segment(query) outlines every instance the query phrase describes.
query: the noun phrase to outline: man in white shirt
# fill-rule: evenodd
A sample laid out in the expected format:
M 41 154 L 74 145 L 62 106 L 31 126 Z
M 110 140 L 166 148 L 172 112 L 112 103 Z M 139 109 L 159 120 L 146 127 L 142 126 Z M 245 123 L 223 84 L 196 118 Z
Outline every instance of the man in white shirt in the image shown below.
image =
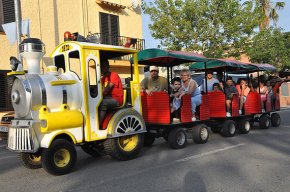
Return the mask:
M 218 83 L 219 83 L 219 81 L 213 77 L 213 71 L 209 70 L 208 72 L 207 70 L 207 88 L 208 92 L 214 91 L 213 90 L 213 84 Z M 200 91 L 205 92 L 206 92 L 206 86 L 205 82 L 206 82 L 204 78 L 203 81 L 203 82 L 201 86 L 200 87 Z

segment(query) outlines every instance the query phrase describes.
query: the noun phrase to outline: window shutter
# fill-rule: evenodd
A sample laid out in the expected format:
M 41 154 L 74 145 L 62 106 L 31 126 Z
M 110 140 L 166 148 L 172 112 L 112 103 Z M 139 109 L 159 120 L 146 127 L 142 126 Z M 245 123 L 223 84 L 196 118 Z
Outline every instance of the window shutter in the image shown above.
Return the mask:
M 100 29 L 101 33 L 102 43 L 107 44 L 118 45 L 119 27 L 119 18 L 118 16 L 104 13 L 100 13 Z
M 101 27 L 100 25 L 101 30 L 99 31 L 101 31 L 101 35 L 102 43 L 104 44 L 108 44 L 109 42 L 109 15 L 104 13 L 100 13 L 100 21 Z
M 119 28 L 119 17 L 114 15 L 110 15 L 110 24 L 111 24 L 110 28 L 112 40 L 112 44 L 114 45 L 118 45 Z
M 3 27 L 2 29 L 2 24 L 13 22 L 15 21 L 15 12 L 14 1 L 12 0 L 0 0 L 1 5 L 0 6 L 0 32 L 4 32 Z

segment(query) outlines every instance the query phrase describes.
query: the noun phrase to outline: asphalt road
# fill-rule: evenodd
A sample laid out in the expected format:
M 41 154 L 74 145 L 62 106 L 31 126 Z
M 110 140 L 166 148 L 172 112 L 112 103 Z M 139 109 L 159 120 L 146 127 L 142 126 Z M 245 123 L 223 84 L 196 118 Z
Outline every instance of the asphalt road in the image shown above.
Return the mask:
M 23 167 L 17 157 L 17 154 L 9 152 L 5 149 L 4 142 L 0 140 L 0 192 L 13 191 L 51 191 L 55 192 L 64 191 L 121 191 L 134 191 L 143 192 L 167 191 L 228 192 L 290 192 L 290 111 L 285 110 L 280 112 L 282 119 L 282 123 L 280 127 L 276 128 L 272 127 L 266 130 L 254 129 L 247 135 L 237 135 L 232 138 L 224 138 L 217 134 L 211 134 L 208 143 L 199 145 L 192 142 L 192 140 L 188 140 L 188 145 L 185 149 L 177 150 L 173 150 L 169 148 L 167 143 L 162 139 L 158 139 L 151 148 L 144 148 L 138 158 L 130 161 L 121 162 L 113 160 L 108 156 L 100 158 L 94 158 L 87 155 L 78 148 L 78 159 L 77 164 L 73 172 L 67 175 L 61 176 L 51 176 L 42 169 L 34 170 L 30 170 Z

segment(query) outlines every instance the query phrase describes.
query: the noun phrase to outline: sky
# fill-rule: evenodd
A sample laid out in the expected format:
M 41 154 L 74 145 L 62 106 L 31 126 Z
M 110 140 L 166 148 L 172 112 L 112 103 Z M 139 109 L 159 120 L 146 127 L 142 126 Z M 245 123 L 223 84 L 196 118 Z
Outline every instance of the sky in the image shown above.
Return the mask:
M 143 39 L 145 39 L 145 42 L 146 48 L 155 48 L 158 46 L 159 42 L 159 40 L 155 40 L 151 35 L 150 31 L 148 27 L 151 21 L 149 15 L 144 14 L 142 15 L 143 29 Z M 279 13 L 279 20 L 277 24 L 279 28 L 280 27 L 283 28 L 285 32 L 290 32 L 290 0 L 285 0 L 283 1 L 287 4 L 286 5 L 283 10 L 281 10 L 277 13 Z M 153 1 L 151 0 L 143 0 L 147 3 Z M 277 0 L 273 0 L 273 2 L 279 1 Z

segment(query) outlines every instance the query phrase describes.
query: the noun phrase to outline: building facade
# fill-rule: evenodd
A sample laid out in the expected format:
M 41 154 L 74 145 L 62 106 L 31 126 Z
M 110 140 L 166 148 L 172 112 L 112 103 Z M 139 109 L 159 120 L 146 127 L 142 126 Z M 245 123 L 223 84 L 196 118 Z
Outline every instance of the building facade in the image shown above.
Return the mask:
M 30 37 L 39 38 L 44 42 L 46 49 L 46 53 L 41 64 L 41 69 L 43 73 L 47 66 L 51 65 L 52 61 L 49 56 L 56 46 L 64 41 L 64 34 L 67 30 L 72 33 L 77 33 L 85 37 L 90 34 L 93 34 L 98 43 L 115 45 L 132 47 L 136 49 L 141 50 L 145 48 L 145 42 L 142 38 L 142 27 L 141 4 L 141 0 L 77 0 L 73 1 L 69 0 L 26 0 L 20 2 L 22 20 L 30 19 Z M 15 21 L 15 9 L 13 0 L 0 0 L 0 89 L 0 113 L 11 110 L 10 97 L 7 93 L 8 87 L 6 80 L 6 73 L 10 71 L 9 62 L 10 56 L 17 56 L 17 43 L 10 45 L 1 24 L 9 23 Z M 123 58 L 117 61 L 110 62 L 112 71 L 116 71 L 120 74 L 121 78 L 129 77 L 128 71 L 129 67 L 129 58 Z M 24 69 L 28 69 L 24 61 Z M 140 68 L 141 72 L 144 68 Z M 25 36 L 21 38 L 27 38 Z

